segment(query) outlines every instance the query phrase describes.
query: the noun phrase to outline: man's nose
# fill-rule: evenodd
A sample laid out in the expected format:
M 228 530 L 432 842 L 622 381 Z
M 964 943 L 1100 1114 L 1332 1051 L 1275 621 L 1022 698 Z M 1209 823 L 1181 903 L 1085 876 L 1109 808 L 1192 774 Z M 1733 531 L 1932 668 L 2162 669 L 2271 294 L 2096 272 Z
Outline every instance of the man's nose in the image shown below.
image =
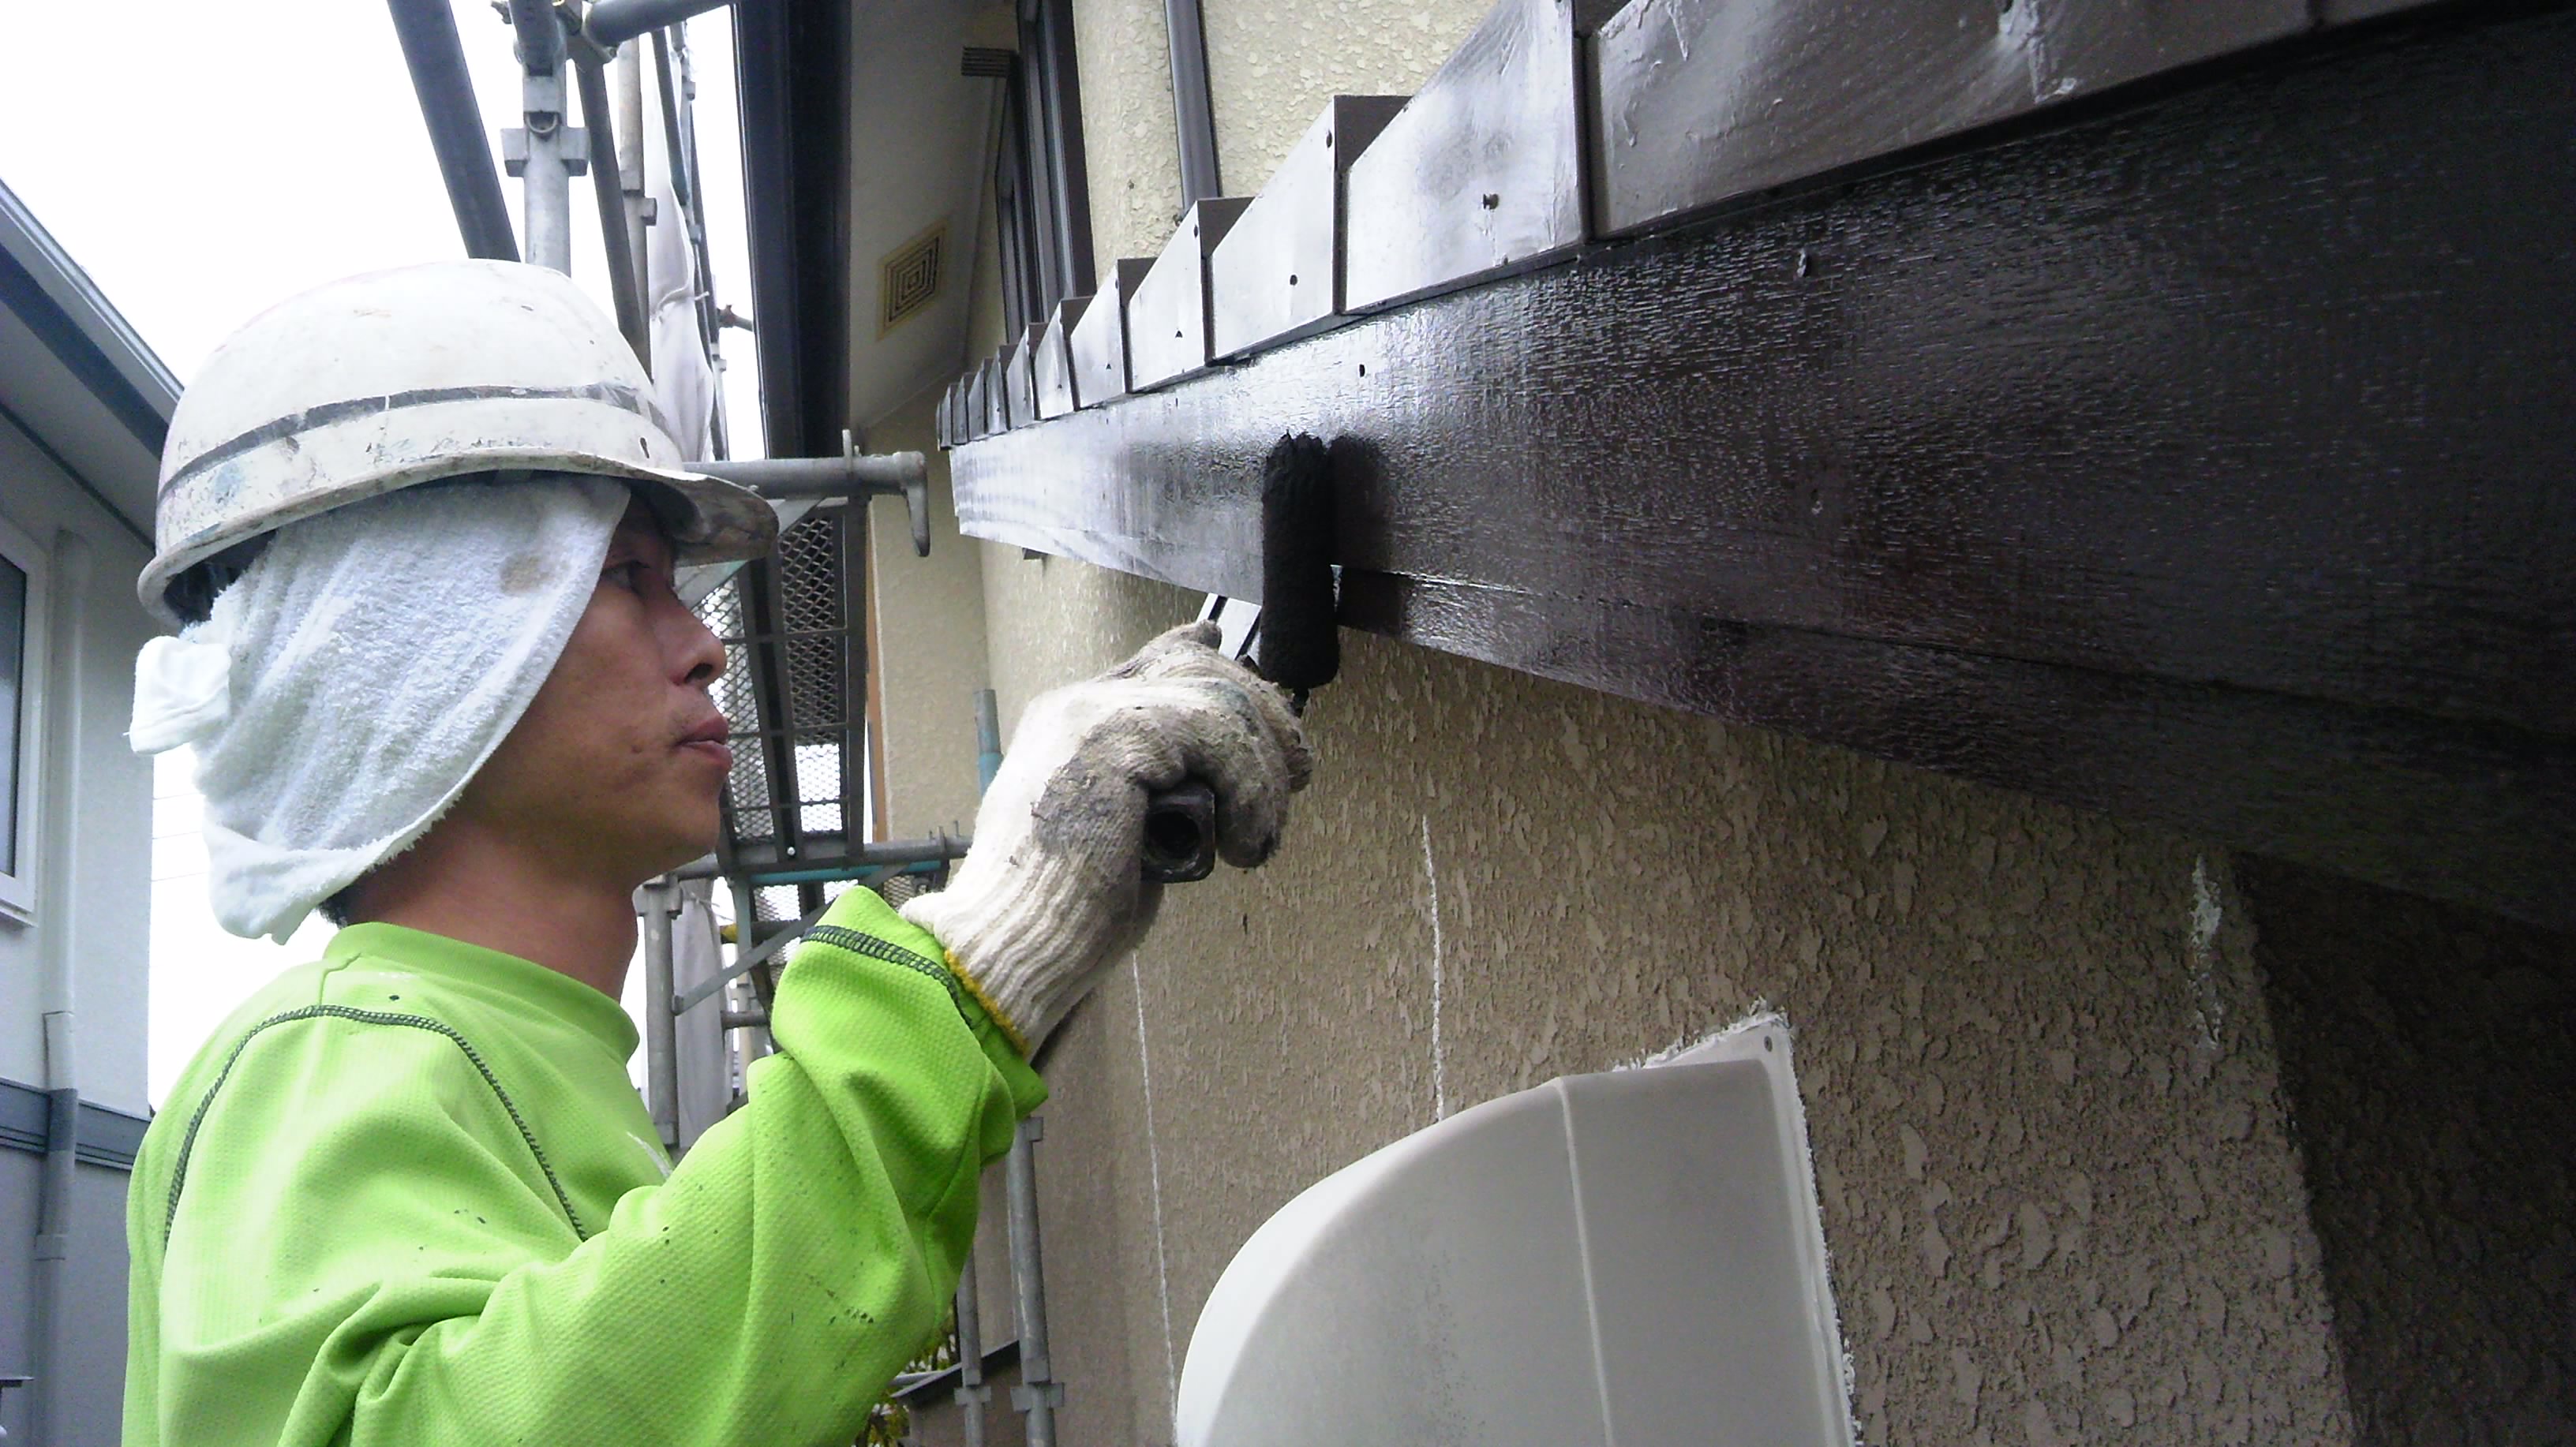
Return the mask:
M 709 684 L 722 675 L 728 662 L 722 640 L 691 610 L 673 598 L 669 606 L 676 619 L 670 626 L 677 634 L 671 655 L 675 661 L 673 675 L 676 681 L 693 686 Z

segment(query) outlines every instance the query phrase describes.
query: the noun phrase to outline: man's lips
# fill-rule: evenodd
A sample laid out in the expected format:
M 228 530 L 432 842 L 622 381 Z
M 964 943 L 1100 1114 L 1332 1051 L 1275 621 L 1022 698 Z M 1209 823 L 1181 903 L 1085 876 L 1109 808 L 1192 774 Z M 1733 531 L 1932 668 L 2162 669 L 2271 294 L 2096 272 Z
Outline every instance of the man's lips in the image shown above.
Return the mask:
M 729 771 L 732 760 L 732 752 L 728 743 L 729 727 L 723 718 L 717 717 L 696 726 L 683 735 L 675 746 L 681 750 L 701 753 L 717 761 Z

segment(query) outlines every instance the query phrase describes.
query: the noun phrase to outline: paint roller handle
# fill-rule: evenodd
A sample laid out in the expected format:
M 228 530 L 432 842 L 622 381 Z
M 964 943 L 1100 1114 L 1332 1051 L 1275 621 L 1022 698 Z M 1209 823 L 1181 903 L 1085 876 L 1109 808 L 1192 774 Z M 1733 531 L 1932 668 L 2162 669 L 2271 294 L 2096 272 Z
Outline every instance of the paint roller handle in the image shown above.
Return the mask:
M 1294 710 L 1302 715 L 1308 692 L 1332 681 L 1338 672 L 1337 590 L 1331 559 L 1335 532 L 1333 482 L 1329 446 L 1310 434 L 1283 435 L 1264 459 L 1261 490 L 1263 605 L 1257 637 L 1260 674 L 1291 692 Z M 1211 788 L 1192 779 L 1149 800 L 1144 830 L 1143 878 L 1150 883 L 1186 883 L 1208 878 L 1215 866 L 1216 805 Z
M 1142 874 L 1146 883 L 1167 884 L 1195 882 L 1209 877 L 1216 862 L 1216 800 L 1211 786 L 1196 780 L 1187 780 L 1174 788 L 1149 797 L 1143 829 Z

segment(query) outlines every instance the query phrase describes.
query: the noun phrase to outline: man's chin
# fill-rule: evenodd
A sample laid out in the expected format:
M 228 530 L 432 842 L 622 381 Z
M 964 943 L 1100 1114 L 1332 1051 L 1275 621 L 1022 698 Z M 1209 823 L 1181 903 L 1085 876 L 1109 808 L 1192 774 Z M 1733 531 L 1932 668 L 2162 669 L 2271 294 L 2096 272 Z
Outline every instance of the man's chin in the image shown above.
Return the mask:
M 720 836 L 720 826 L 713 818 L 681 825 L 676 821 L 665 829 L 653 831 L 654 836 L 663 842 L 653 849 L 638 851 L 638 867 L 644 871 L 637 882 L 641 884 L 706 858 L 714 852 Z

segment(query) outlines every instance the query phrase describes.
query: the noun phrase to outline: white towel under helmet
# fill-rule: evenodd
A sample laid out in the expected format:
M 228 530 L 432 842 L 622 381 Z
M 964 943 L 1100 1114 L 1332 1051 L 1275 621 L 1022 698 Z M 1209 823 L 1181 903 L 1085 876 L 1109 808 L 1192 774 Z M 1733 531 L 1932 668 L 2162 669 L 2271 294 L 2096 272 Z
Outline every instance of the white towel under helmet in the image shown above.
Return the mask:
M 618 478 L 554 474 L 460 478 L 357 502 L 279 529 L 245 572 L 215 599 L 210 617 L 174 638 L 153 638 L 139 654 L 131 742 L 140 754 L 194 746 L 215 917 L 232 934 L 285 940 L 317 905 L 420 838 L 447 810 L 521 716 L 553 667 L 594 592 L 608 543 L 631 494 Z

